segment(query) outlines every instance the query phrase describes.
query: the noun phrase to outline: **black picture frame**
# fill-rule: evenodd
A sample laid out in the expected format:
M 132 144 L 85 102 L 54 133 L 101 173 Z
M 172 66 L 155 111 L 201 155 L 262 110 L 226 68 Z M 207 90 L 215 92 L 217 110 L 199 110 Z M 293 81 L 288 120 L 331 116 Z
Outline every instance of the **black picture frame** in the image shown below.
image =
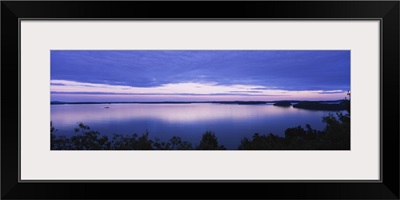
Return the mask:
M 232 1 L 210 2 L 212 1 L 192 2 L 178 1 L 174 2 L 98 1 L 1 1 L 1 101 L 2 105 L 1 124 L 1 199 L 119 199 L 123 198 L 150 199 L 197 199 L 201 198 L 248 199 L 259 198 L 264 199 L 399 199 L 399 23 L 399 1 L 274 1 L 258 1 L 248 2 Z M 21 109 L 20 102 L 19 58 L 19 22 L 21 18 L 28 19 L 162 19 L 201 19 L 205 20 L 224 19 L 332 19 L 340 20 L 353 19 L 381 19 L 381 77 L 382 81 L 381 90 L 381 128 L 382 134 L 381 143 L 382 147 L 381 168 L 382 180 L 377 182 L 360 181 L 356 182 L 292 182 L 278 181 L 272 182 L 232 181 L 196 181 L 174 182 L 167 181 L 145 182 L 59 182 L 19 182 L 19 143 L 18 138 L 20 113 Z M 147 193 L 149 187 L 155 192 Z M 164 192 L 157 191 L 163 189 Z

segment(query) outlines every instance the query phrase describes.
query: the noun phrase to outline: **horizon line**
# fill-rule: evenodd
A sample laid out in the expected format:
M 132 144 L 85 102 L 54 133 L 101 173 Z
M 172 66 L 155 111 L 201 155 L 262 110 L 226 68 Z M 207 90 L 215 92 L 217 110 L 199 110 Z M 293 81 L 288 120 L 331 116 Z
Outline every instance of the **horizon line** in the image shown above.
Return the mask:
M 336 100 L 279 100 L 261 101 L 257 100 L 249 101 L 238 100 L 220 101 L 72 101 L 74 102 L 68 101 L 50 101 L 50 103 L 207 103 L 230 102 L 234 103 L 235 102 L 258 102 L 263 103 L 286 102 L 306 102 L 304 101 L 311 102 L 331 102 L 347 100 L 349 99 L 338 99 Z

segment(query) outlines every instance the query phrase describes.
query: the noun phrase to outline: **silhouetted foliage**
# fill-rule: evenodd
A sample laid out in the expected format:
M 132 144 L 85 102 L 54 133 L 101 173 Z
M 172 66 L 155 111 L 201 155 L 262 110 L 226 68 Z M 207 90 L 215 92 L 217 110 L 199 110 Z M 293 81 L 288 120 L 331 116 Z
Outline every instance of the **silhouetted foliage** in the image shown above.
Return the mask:
M 199 145 L 196 149 L 201 150 L 226 150 L 226 149 L 222 144 L 221 147 L 218 143 L 218 141 L 216 136 L 214 133 L 210 131 L 205 131 L 207 132 L 202 135 L 202 138 Z
M 323 117 L 323 121 L 327 124 L 325 128 L 326 136 L 327 142 L 328 140 L 327 146 L 332 148 L 339 149 L 350 149 L 350 119 L 349 114 L 347 114 L 337 113 L 337 117 L 331 114 L 329 116 Z
M 246 136 L 245 138 L 241 140 L 241 143 L 238 148 L 240 150 L 263 150 L 276 149 L 280 149 L 282 148 L 284 143 L 283 138 L 275 135 L 271 133 L 267 135 L 261 135 L 257 133 L 253 135 L 251 140 L 249 140 Z
M 114 134 L 113 138 L 111 142 L 113 151 L 114 150 L 151 150 L 155 148 L 153 148 L 153 144 L 154 142 L 150 139 L 149 138 L 149 132 L 146 130 L 144 134 L 141 136 L 137 136 L 139 135 L 135 133 L 132 135 L 126 135 L 126 136 L 118 134 Z
M 81 132 L 80 133 L 80 134 L 72 136 L 71 139 L 72 144 L 73 144 L 75 149 L 84 150 L 101 150 L 110 149 L 110 143 L 107 136 L 104 136 L 100 137 L 100 133 L 97 131 L 90 130 L 90 127 L 80 122 L 78 124 L 79 129 L 78 127 L 74 129 L 75 133 Z
M 169 144 L 171 145 L 170 149 L 177 150 L 189 150 L 193 149 L 192 144 L 190 142 L 184 141 L 179 137 L 175 136 L 173 136 L 170 140 Z
M 78 127 L 74 128 L 75 135 L 70 137 L 62 136 L 57 136 L 53 133 L 57 130 L 53 126 L 51 121 L 50 125 L 51 139 L 51 149 L 54 150 L 189 150 L 193 149 L 192 144 L 186 141 L 184 141 L 179 137 L 174 136 L 167 142 L 160 142 L 160 140 L 156 138 L 155 141 L 149 139 L 149 133 L 146 129 L 145 133 L 140 136 L 136 133 L 129 135 L 114 134 L 111 141 L 105 136 L 100 137 L 100 132 L 91 130 L 90 127 L 80 122 L 78 123 Z
M 73 149 L 73 146 L 71 142 L 70 138 L 68 138 L 64 136 L 57 136 L 54 134 L 57 130 L 53 125 L 52 121 L 50 124 L 51 140 L 51 149 L 54 150 L 69 150 Z

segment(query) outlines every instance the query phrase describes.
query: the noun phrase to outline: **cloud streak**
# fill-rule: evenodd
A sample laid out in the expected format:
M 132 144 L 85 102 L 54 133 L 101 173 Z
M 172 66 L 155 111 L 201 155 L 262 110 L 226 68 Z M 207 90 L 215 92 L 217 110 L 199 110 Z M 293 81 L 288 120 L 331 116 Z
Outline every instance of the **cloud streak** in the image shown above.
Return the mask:
M 286 90 L 348 90 L 350 83 L 350 51 L 329 51 L 273 50 L 171 50 L 167 51 L 157 50 L 138 50 L 124 51 L 104 50 L 98 51 L 82 50 L 60 51 L 51 51 L 51 79 L 56 80 L 69 80 L 73 81 L 115 85 L 126 85 L 138 87 L 150 87 L 159 86 L 171 83 L 194 82 L 215 82 L 225 85 L 239 84 L 268 86 Z
M 273 96 L 284 96 L 288 98 L 293 97 L 310 97 L 322 94 L 328 95 L 331 94 L 341 94 L 345 95 L 347 91 L 335 90 L 328 91 L 318 90 L 308 90 L 296 91 L 272 89 L 264 86 L 256 85 L 222 85 L 215 83 L 194 83 L 190 82 L 186 83 L 180 83 L 166 84 L 154 87 L 137 87 L 121 85 L 117 85 L 99 84 L 80 82 L 65 80 L 51 80 L 51 92 L 56 93 L 63 93 L 67 94 L 74 93 L 113 95 L 144 95 L 151 96 L 166 95 L 170 96 L 177 95 L 181 96 L 184 95 L 195 96 L 199 95 L 214 96 L 220 96 L 224 95 L 239 96 L 239 95 L 264 97 Z

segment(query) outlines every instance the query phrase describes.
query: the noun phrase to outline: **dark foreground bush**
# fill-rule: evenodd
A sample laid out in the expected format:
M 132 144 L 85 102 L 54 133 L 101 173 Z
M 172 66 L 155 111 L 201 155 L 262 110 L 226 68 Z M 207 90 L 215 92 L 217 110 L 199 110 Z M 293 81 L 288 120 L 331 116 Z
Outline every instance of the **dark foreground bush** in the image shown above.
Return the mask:
M 218 142 L 216 135 L 212 132 L 210 131 L 206 131 L 206 133 L 202 135 L 202 138 L 199 145 L 196 149 L 199 150 L 226 150 L 226 149 L 223 145 L 219 145 Z
M 153 140 L 149 139 L 149 132 L 145 130 L 145 133 L 140 136 L 136 133 L 129 135 L 114 134 L 111 140 L 106 136 L 100 136 L 100 132 L 91 130 L 90 127 L 80 122 L 79 121 L 78 127 L 73 130 L 78 134 L 71 137 L 61 136 L 57 136 L 53 133 L 57 130 L 53 127 L 52 123 L 50 124 L 51 140 L 51 149 L 54 150 L 190 150 L 194 149 L 191 143 L 184 141 L 179 137 L 173 136 L 170 140 L 166 142 L 161 142 L 157 137 Z

